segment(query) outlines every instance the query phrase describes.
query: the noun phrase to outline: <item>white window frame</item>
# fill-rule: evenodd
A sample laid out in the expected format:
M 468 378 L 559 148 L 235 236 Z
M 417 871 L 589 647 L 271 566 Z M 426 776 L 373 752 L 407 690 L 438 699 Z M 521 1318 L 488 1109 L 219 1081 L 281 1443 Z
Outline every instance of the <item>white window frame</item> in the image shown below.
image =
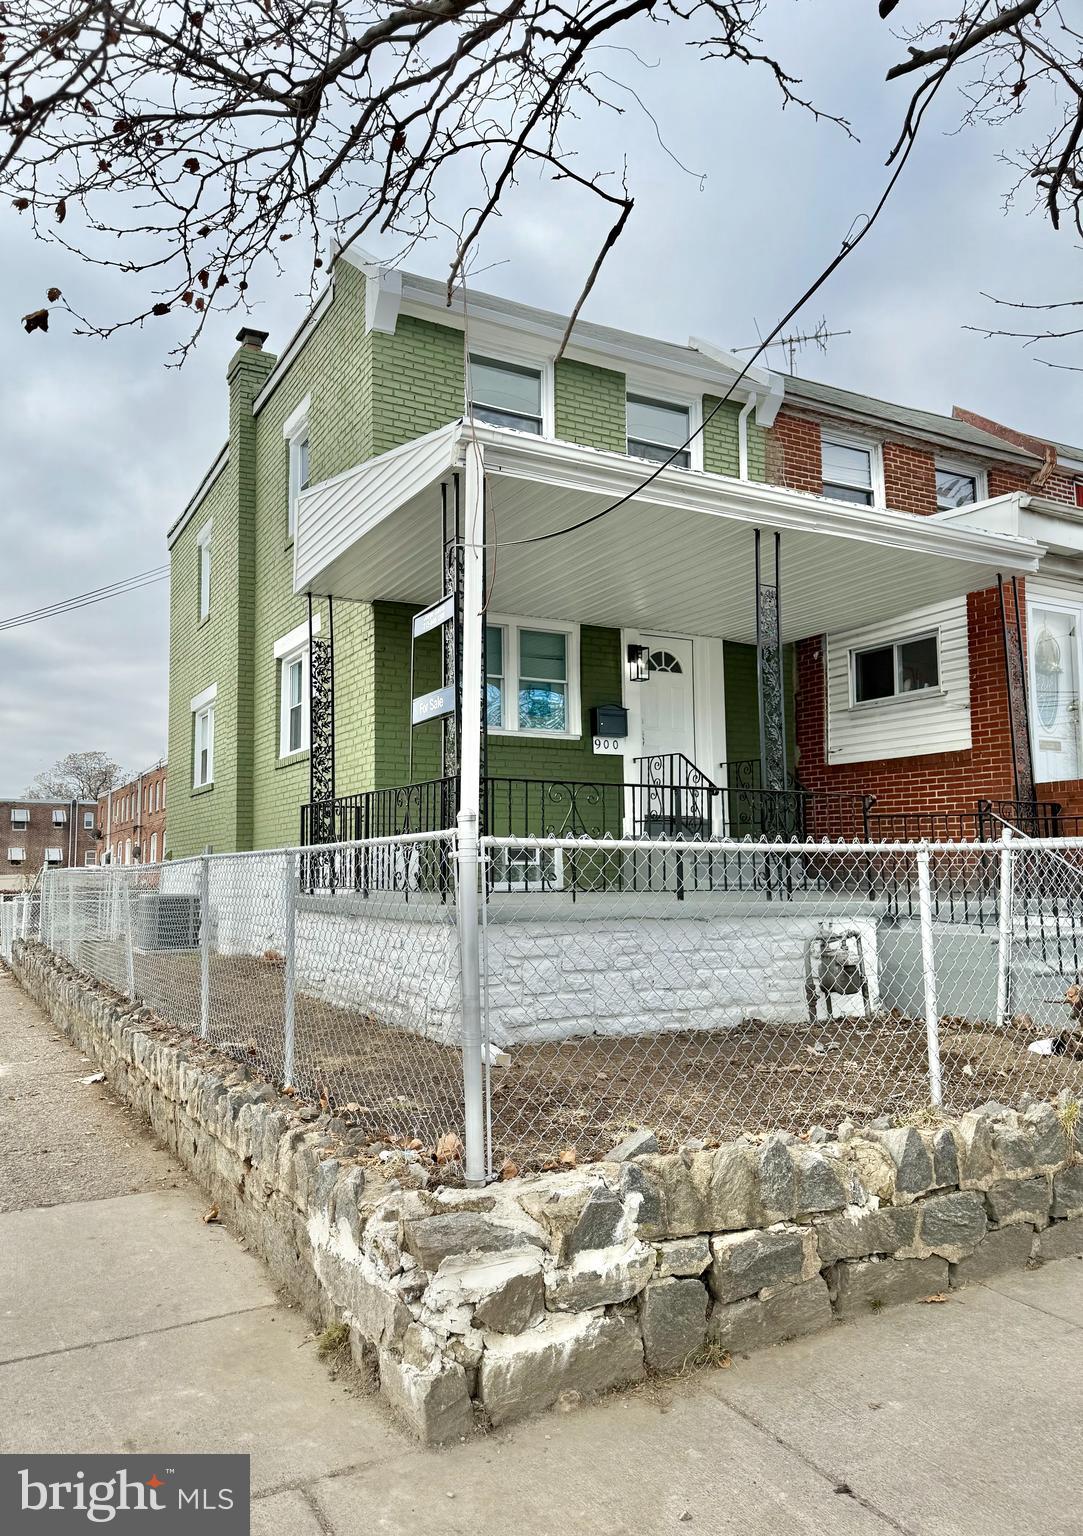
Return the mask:
M 157 832 L 152 832 L 150 839 L 149 861 L 153 864 L 158 862 L 158 841 Z
M 278 705 L 278 759 L 298 758 L 310 749 L 310 720 L 309 677 L 310 655 L 308 623 L 307 619 L 276 641 L 273 649 Z M 290 664 L 298 660 L 302 662 L 301 697 L 302 719 L 302 742 L 301 747 L 290 749 L 288 737 L 288 706 L 286 683 Z M 318 613 L 313 616 L 312 633 L 318 635 L 321 629 L 321 617 Z
M 283 424 L 283 436 L 287 445 L 288 465 L 287 538 L 292 541 L 296 534 L 298 504 L 302 488 L 299 483 L 300 469 L 300 446 L 307 438 L 309 443 L 309 471 L 311 484 L 311 448 L 310 425 L 311 397 L 307 394 Z
M 542 618 L 502 615 L 485 615 L 485 622 L 488 626 L 499 627 L 504 630 L 504 698 L 506 707 L 511 696 L 514 700 L 515 725 L 489 726 L 489 736 L 511 736 L 521 739 L 536 739 L 545 741 L 582 740 L 582 719 L 580 685 L 580 628 L 579 624 Z M 574 729 L 559 731 L 521 728 L 518 723 L 519 655 L 519 632 L 523 629 L 565 634 L 566 640 L 566 719 L 576 725 Z M 514 695 L 510 695 L 510 682 L 515 682 Z
M 129 837 L 125 842 L 124 853 L 124 863 L 129 866 L 132 862 L 132 841 Z
M 24 847 L 18 846 L 9 846 L 7 852 L 8 861 L 12 863 L 21 863 L 26 861 L 26 852 Z
M 488 347 L 481 343 L 471 348 L 467 352 L 464 385 L 466 417 L 471 418 L 472 404 L 470 388 L 470 362 L 472 357 L 531 371 L 540 375 L 541 438 L 555 438 L 555 373 L 552 359 L 542 359 L 525 351 L 521 352 L 510 349 L 502 344 L 498 347 Z M 493 430 L 517 430 L 513 428 L 493 428 Z M 489 424 L 478 422 L 482 427 Z
M 47 847 L 45 851 L 45 864 L 62 864 L 64 855 L 63 848 Z
M 54 808 L 51 813 L 52 823 L 53 827 L 61 827 L 67 825 L 68 816 L 67 811 L 63 808 Z
M 84 867 L 96 867 L 97 863 L 97 855 L 95 850 L 89 850 L 84 853 Z
M 876 643 L 850 647 L 848 658 L 849 690 L 849 709 L 858 711 L 909 704 L 915 700 L 936 698 L 944 695 L 942 641 L 940 625 L 933 628 L 919 630 Z M 904 692 L 898 691 L 899 673 L 899 647 L 926 639 L 935 639 L 937 660 L 937 684 L 932 687 Z M 858 700 L 856 682 L 858 656 L 885 649 L 893 649 L 893 672 L 896 691 L 891 695 L 876 699 Z
M 30 825 L 30 812 L 29 808 L 21 807 L 13 807 L 10 813 L 10 824 L 14 827 L 20 827 L 24 828 Z
M 196 539 L 198 592 L 197 601 L 197 622 L 201 624 L 209 617 L 211 609 L 212 591 L 212 557 L 211 542 L 213 527 L 213 520 L 209 520 L 200 531 Z
M 851 489 L 871 489 L 873 499 L 869 506 L 883 508 L 887 506 L 884 479 L 882 441 L 846 431 L 836 431 L 826 424 L 820 423 L 821 465 L 821 484 L 826 480 L 823 474 L 823 447 L 825 442 L 870 453 L 870 487 L 853 481 Z M 822 493 L 825 499 L 837 500 L 825 488 Z M 833 483 L 848 484 L 844 480 Z M 849 505 L 860 505 L 857 503 L 845 503 Z
M 93 830 L 95 825 L 95 812 L 84 812 L 84 817 L 83 822 L 84 830 Z
M 625 402 L 625 452 L 630 457 L 636 457 L 641 462 L 657 463 L 653 460 L 644 460 L 631 453 L 628 447 L 629 438 L 627 405 L 629 395 L 659 405 L 687 411 L 690 437 L 688 466 L 668 466 L 681 468 L 681 472 L 702 471 L 704 467 L 703 452 L 703 419 L 702 396 L 681 394 L 670 390 L 662 390 L 639 384 L 631 377 L 626 377 Z M 655 444 L 660 448 L 667 445 Z
M 213 684 L 191 699 L 191 709 L 193 720 L 192 751 L 192 781 L 193 791 L 214 786 L 215 709 L 218 684 Z M 207 777 L 202 781 L 199 777 L 200 755 L 199 742 L 200 720 L 205 717 L 209 720 L 207 749 L 208 763 Z M 130 856 L 125 862 L 130 862 Z
M 973 479 L 975 484 L 975 501 L 960 508 L 936 509 L 949 512 L 965 510 L 965 506 L 971 506 L 988 499 L 988 474 L 987 470 L 970 461 L 957 459 L 936 455 L 934 459 L 934 495 L 935 493 L 935 472 L 942 470 L 947 473 L 961 475 Z
M 492 852 L 492 885 L 494 890 L 511 893 L 562 890 L 564 885 L 564 850 L 560 848 L 547 848 L 540 844 L 533 843 L 521 845 L 513 849 L 506 846 L 497 846 Z M 543 858 L 547 857 L 551 860 L 552 874 L 550 879 L 513 879 L 509 876 L 507 861 L 511 855 L 532 855 Z

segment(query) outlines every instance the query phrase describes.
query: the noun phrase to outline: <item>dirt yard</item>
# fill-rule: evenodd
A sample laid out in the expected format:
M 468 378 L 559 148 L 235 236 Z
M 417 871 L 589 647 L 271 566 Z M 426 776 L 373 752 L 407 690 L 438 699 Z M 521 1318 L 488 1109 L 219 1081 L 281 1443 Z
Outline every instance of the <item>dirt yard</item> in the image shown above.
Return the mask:
M 845 1117 L 861 1124 L 886 1113 L 899 1120 L 921 1116 L 929 1107 L 925 1022 L 886 1014 L 868 1022 L 848 1021 L 784 1026 L 758 1023 L 712 1032 L 676 1032 L 636 1038 L 589 1037 L 513 1048 L 509 1064 L 491 1071 L 493 1156 L 497 1167 L 507 1158 L 524 1170 L 552 1165 L 571 1147 L 579 1163 L 601 1157 L 631 1128 L 649 1126 L 667 1149 L 693 1137 L 711 1141 L 778 1128 L 803 1134 L 816 1124 L 832 1129 Z M 296 1088 L 315 1103 L 343 1114 L 374 1140 L 393 1135 L 432 1146 L 444 1132 L 462 1130 L 462 1072 L 459 1052 L 302 993 L 296 1003 Z M 1072 1054 L 1074 1038 L 1064 1034 L 1064 1054 L 1039 1056 L 1026 1049 L 1041 1031 L 1025 1015 L 1001 1031 L 984 1022 L 947 1018 L 940 1021 L 944 1111 L 954 1114 L 990 1100 L 1016 1104 L 1023 1093 L 1050 1100 L 1064 1087 L 1083 1094 L 1083 1061 Z M 279 1083 L 283 1078 L 283 971 L 280 958 L 213 957 L 211 968 L 211 1026 L 209 1042 Z M 198 955 L 177 953 L 138 957 L 137 986 L 146 1003 L 171 1022 L 196 1029 L 199 1015 Z

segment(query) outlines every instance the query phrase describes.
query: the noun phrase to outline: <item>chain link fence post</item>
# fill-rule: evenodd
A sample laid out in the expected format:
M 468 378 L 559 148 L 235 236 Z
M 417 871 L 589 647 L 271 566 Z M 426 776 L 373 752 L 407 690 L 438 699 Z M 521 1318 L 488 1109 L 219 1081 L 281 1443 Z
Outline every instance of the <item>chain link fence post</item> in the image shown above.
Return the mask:
M 126 877 L 123 883 L 127 985 L 127 997 L 134 1002 L 136 995 L 135 984 L 133 927 L 131 892 L 131 879 Z
M 200 979 L 200 1037 L 205 1039 L 209 1038 L 210 1012 L 210 921 L 209 898 L 209 856 L 205 851 L 200 860 L 199 887 L 199 921 Z
M 996 1028 L 1003 1028 L 1008 1024 L 1011 1005 L 1011 975 L 1012 955 L 1014 851 L 1012 843 L 1012 830 L 1005 826 L 1001 840 L 998 907 L 998 942 L 996 1016 Z
M 283 900 L 284 904 L 284 1025 L 283 1052 L 283 1084 L 287 1087 L 295 1087 L 296 940 L 296 908 L 297 854 L 288 851 L 284 856 Z
M 916 850 L 918 881 L 920 935 L 923 976 L 923 989 L 927 1043 L 929 1091 L 931 1104 L 939 1106 L 942 1102 L 942 1077 L 939 1035 L 939 1014 L 938 1010 L 929 846 L 923 841 Z
M 478 911 L 479 869 L 478 825 L 476 815 L 461 811 L 458 816 L 458 841 L 456 864 L 458 874 L 457 911 L 460 958 L 460 976 L 462 1027 L 461 1039 L 464 1097 L 464 1170 L 466 1183 L 483 1183 L 486 1175 L 483 1042 L 482 1032 Z
M 67 919 L 68 959 L 73 966 L 77 966 L 77 953 L 75 935 L 75 901 L 74 878 L 70 871 L 67 880 Z

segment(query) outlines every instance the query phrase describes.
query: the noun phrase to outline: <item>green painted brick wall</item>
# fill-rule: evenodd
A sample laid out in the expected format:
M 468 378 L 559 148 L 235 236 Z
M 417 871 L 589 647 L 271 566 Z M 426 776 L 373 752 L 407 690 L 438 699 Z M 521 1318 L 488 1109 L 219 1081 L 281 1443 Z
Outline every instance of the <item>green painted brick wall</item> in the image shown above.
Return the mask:
M 739 447 L 738 420 L 741 404 L 729 400 L 722 404 L 713 418 L 708 421 L 707 417 L 718 403 L 717 397 L 705 395 L 702 402 L 704 420 L 703 447 L 704 467 L 707 472 L 736 476 L 739 472 Z M 749 478 L 756 480 L 765 481 L 765 434 L 750 417 L 748 423 Z
M 754 646 L 725 641 L 723 648 L 727 759 L 733 761 L 759 758 L 760 753 L 756 650 Z M 784 675 L 786 695 L 787 733 L 787 758 L 792 770 L 795 759 L 795 674 L 793 645 L 784 647 Z
M 461 416 L 464 408 L 464 339 L 461 330 L 402 315 L 393 335 L 364 332 L 364 276 L 343 262 L 335 270 L 333 299 L 256 417 L 249 406 L 275 360 L 271 355 L 242 349 L 231 364 L 230 459 L 174 548 L 172 556 L 168 845 L 175 856 L 197 852 L 208 842 L 218 849 L 293 843 L 299 834 L 299 808 L 308 797 L 308 753 L 278 758 L 280 676 L 274 643 L 305 620 L 308 605 L 291 593 L 293 548 L 287 532 L 288 454 L 282 425 L 308 395 L 311 478 L 315 483 Z M 335 603 L 337 788 L 341 794 L 405 782 L 408 775 L 409 605 Z M 589 706 L 620 701 L 621 674 L 619 632 L 587 627 L 581 634 L 582 740 L 567 742 L 492 736 L 488 768 L 492 775 L 619 783 L 622 760 L 592 755 L 589 734 Z M 554 369 L 556 431 L 563 439 L 618 452 L 625 446 L 625 377 L 618 371 L 563 359 Z M 217 682 L 214 788 L 193 795 L 191 697 Z M 704 432 L 705 468 L 737 473 L 737 404 L 725 404 Z M 214 518 L 211 619 L 197 625 L 196 535 L 209 516 Z M 417 781 L 439 773 L 439 728 L 415 732 L 413 776 Z M 432 635 L 418 647 L 416 692 L 440 682 L 438 642 Z M 748 676 L 747 661 L 730 658 L 746 648 L 727 648 L 727 693 L 734 713 Z M 763 433 L 750 424 L 750 473 L 763 478 Z M 756 754 L 738 731 L 730 742 L 730 756 Z M 326 604 L 316 604 L 327 633 Z
M 557 438 L 585 446 L 624 453 L 626 446 L 626 381 L 623 373 L 563 358 L 554 368 L 555 428 Z

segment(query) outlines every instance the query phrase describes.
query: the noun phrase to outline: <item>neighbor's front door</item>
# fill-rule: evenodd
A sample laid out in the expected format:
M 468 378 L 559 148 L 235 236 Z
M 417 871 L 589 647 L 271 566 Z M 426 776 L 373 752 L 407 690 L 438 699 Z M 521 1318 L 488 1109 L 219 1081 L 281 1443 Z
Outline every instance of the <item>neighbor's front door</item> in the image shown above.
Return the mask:
M 643 755 L 681 753 L 695 763 L 696 751 L 693 679 L 693 644 L 691 640 L 645 634 L 639 638 L 648 651 L 648 680 L 642 687 L 642 703 Z
M 1080 664 L 1081 610 L 1066 606 L 1047 606 L 1038 602 L 1030 605 L 1028 616 L 1028 637 L 1030 656 L 1031 715 L 1036 782 L 1078 779 L 1081 775 Z

